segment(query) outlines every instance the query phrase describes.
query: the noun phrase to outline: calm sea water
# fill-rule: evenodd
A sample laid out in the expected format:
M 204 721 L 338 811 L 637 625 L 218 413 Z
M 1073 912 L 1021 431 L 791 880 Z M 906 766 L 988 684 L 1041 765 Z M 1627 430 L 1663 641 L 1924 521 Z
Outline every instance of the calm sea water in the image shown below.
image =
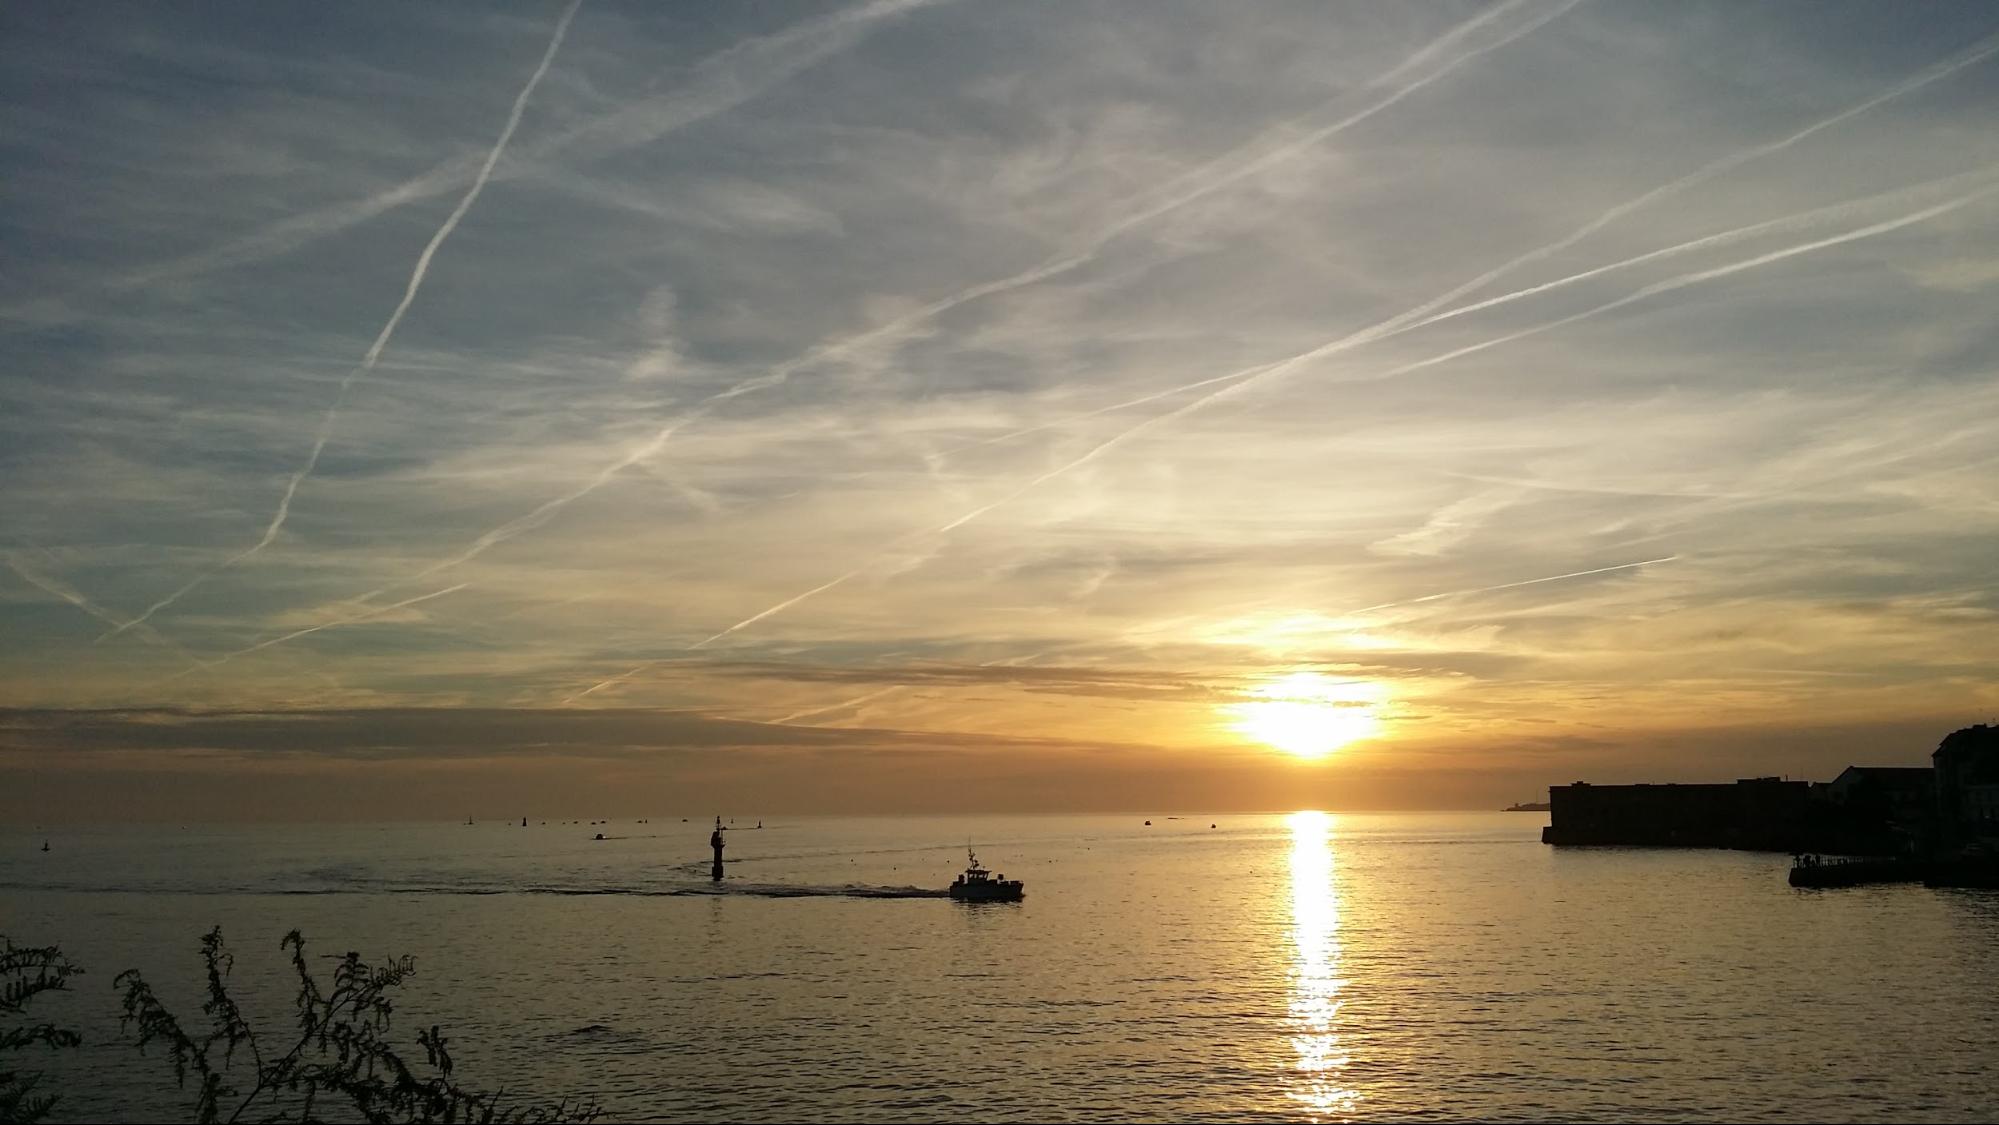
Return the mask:
M 444 1023 L 466 1085 L 598 1096 L 619 1120 L 1768 1120 L 1989 1120 L 1999 1096 L 1999 895 L 1897 886 L 1814 892 L 1787 888 L 1784 857 L 1731 852 L 1544 848 L 1537 815 L 1189 816 L 1184 818 L 776 819 L 731 833 L 725 894 L 702 894 L 708 824 L 656 816 L 649 823 L 144 829 L 52 833 L 50 853 L 18 829 L 0 836 L 0 930 L 18 942 L 58 942 L 91 973 L 46 1012 L 85 1027 L 90 1043 L 59 1064 L 63 1119 L 147 1120 L 179 1111 L 165 1063 L 120 1043 L 110 978 L 140 967 L 189 1020 L 199 1020 L 197 937 L 220 923 L 238 954 L 238 986 L 274 1031 L 286 1020 L 281 934 L 299 927 L 318 952 L 416 953 L 419 971 L 397 1009 L 402 1032 Z M 901 894 L 948 884 L 971 838 L 989 865 L 1028 884 L 1024 904 L 973 906 Z

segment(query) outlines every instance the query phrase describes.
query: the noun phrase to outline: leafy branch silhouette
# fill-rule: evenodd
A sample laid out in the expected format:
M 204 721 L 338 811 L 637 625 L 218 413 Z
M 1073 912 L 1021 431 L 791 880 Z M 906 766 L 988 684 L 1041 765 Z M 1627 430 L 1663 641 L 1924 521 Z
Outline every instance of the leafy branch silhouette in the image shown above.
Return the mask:
M 34 998 L 43 993 L 66 990 L 68 978 L 83 971 L 65 958 L 58 947 L 20 947 L 0 935 L 0 1015 L 11 1019 L 23 1015 Z M 37 1071 L 19 1071 L 9 1067 L 10 1054 L 0 1054 L 0 1124 L 41 1122 L 58 1099 L 58 1095 L 37 1093 L 42 1075 Z M 82 1042 L 78 1033 L 46 1023 L 0 1028 L 0 1052 L 12 1052 L 40 1045 L 52 1049 L 71 1048 Z
M 436 1025 L 415 1034 L 423 1058 L 407 1057 L 388 1041 L 393 1007 L 390 993 L 414 973 L 414 960 L 406 956 L 373 966 L 351 951 L 335 960 L 329 985 L 322 985 L 308 961 L 304 937 L 295 929 L 281 941 L 297 977 L 296 1034 L 282 1051 L 267 1051 L 227 988 L 234 962 L 218 926 L 202 939 L 208 1029 L 191 1034 L 135 969 L 120 973 L 113 982 L 122 994 L 124 1026 L 136 1029 L 139 1049 L 162 1046 L 181 1088 L 194 1087 L 193 1121 L 203 1122 L 317 1122 L 320 1112 L 353 1113 L 369 1123 L 414 1122 L 561 1123 L 594 1121 L 603 1111 L 595 1101 L 564 1099 L 553 1103 L 503 1104 L 504 1092 L 480 1093 L 456 1084 L 446 1038 Z M 246 1093 L 234 1080 L 239 1056 L 245 1056 L 254 1079 Z

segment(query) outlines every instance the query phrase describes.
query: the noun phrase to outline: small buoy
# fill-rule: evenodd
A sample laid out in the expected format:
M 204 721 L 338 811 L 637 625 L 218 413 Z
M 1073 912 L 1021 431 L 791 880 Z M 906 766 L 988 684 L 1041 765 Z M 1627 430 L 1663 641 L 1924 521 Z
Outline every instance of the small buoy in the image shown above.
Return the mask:
M 1149 819 L 1143 822 L 1145 826 L 1151 826 L 1152 823 Z

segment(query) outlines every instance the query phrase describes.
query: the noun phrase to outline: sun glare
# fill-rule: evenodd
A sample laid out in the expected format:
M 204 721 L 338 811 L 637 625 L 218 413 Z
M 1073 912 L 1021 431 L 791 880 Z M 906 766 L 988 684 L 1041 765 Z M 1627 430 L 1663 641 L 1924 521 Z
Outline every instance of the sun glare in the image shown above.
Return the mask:
M 1379 732 L 1379 709 L 1385 694 L 1378 685 L 1365 681 L 1335 679 L 1316 672 L 1299 672 L 1281 677 L 1252 690 L 1259 700 L 1231 705 L 1235 730 L 1260 742 L 1303 759 L 1319 758 L 1356 741 L 1371 737 Z

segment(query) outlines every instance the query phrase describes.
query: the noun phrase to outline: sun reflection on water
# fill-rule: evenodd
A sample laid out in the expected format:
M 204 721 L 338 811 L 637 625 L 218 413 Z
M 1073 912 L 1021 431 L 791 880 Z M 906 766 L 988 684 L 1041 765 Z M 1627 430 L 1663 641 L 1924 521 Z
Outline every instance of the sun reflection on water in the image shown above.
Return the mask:
M 1341 1083 L 1344 1071 L 1351 1061 L 1339 1034 L 1338 1017 L 1347 981 L 1340 976 L 1341 954 L 1339 904 L 1333 881 L 1334 867 L 1331 840 L 1332 818 L 1321 812 L 1297 812 L 1289 820 L 1294 842 L 1291 857 L 1294 956 L 1289 1007 L 1297 1076 L 1288 1094 L 1320 1119 L 1350 1117 L 1362 1095 Z

